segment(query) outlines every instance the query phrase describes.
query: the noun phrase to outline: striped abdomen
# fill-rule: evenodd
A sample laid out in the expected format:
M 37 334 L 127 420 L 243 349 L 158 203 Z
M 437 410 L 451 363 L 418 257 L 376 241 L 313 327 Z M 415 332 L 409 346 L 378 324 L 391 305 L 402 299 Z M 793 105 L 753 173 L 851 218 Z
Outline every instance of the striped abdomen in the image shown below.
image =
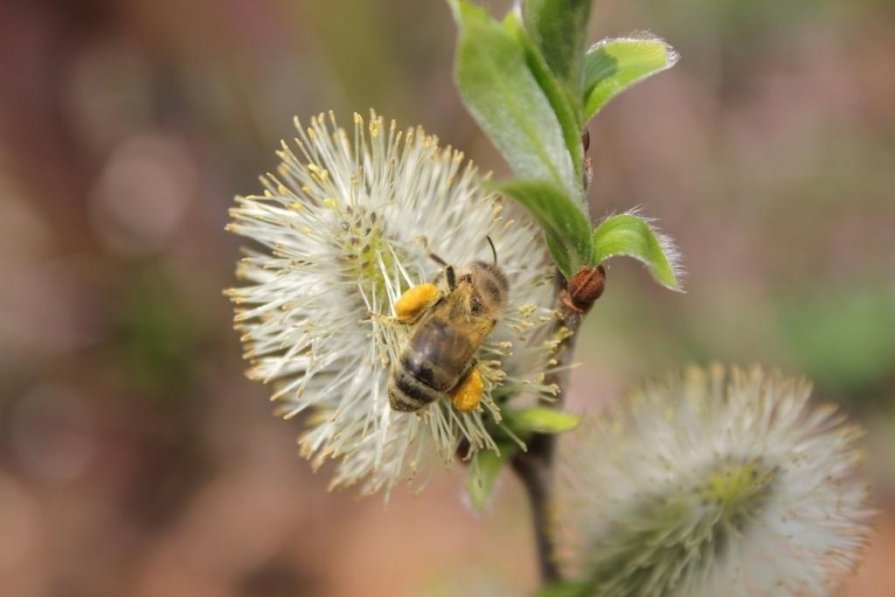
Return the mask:
M 428 318 L 418 326 L 401 355 L 399 364 L 393 369 L 389 384 L 390 407 L 398 411 L 415 411 L 451 392 L 466 376 L 473 362 L 473 358 L 478 346 L 476 339 L 464 334 L 447 319 L 436 314 Z

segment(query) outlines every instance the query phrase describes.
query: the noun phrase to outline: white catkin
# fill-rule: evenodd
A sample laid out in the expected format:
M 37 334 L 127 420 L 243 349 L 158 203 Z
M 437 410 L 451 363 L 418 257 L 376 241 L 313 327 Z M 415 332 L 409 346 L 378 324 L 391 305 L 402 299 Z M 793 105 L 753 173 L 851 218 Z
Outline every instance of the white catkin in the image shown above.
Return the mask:
M 829 595 L 837 590 L 843 577 L 855 569 L 869 532 L 869 489 L 854 475 L 862 455 L 855 445 L 861 431 L 848 424 L 830 406 L 811 404 L 809 383 L 754 369 L 746 371 L 715 366 L 706 371 L 695 367 L 648 385 L 604 413 L 586 419 L 578 429 L 560 440 L 554 503 L 557 557 L 569 578 L 589 580 L 596 595 L 767 596 Z
M 497 448 L 486 427 L 489 418 L 499 421 L 498 395 L 519 394 L 548 395 L 554 390 L 538 383 L 549 364 L 548 328 L 553 316 L 551 271 L 541 234 L 530 224 L 506 216 L 500 197 L 482 190 L 477 172 L 456 150 L 438 147 L 437 139 L 419 128 L 402 130 L 373 113 L 368 120 L 355 114 L 353 131 L 342 130 L 331 113 L 313 118 L 306 129 L 297 121 L 298 137 L 293 145 L 283 143 L 276 173 L 263 176 L 264 194 L 237 198 L 228 230 L 254 241 L 237 267 L 242 285 L 227 292 L 236 306 L 236 329 L 241 333 L 247 359 L 253 364 L 248 376 L 272 385 L 272 396 L 284 418 L 301 416 L 307 428 L 300 440 L 301 451 L 316 467 L 333 458 L 336 462 L 332 486 L 360 484 L 363 492 L 389 491 L 399 481 L 412 479 L 430 460 L 452 463 L 461 440 L 467 440 L 472 451 Z M 438 401 L 413 414 L 392 412 L 386 389 L 390 369 L 408 336 L 409 328 L 390 321 L 396 300 L 410 287 L 433 279 L 441 267 L 428 256 L 430 252 L 457 266 L 492 258 L 487 239 L 492 239 L 510 287 L 508 309 L 477 355 L 486 387 L 481 407 L 469 413 L 455 412 L 448 401 Z

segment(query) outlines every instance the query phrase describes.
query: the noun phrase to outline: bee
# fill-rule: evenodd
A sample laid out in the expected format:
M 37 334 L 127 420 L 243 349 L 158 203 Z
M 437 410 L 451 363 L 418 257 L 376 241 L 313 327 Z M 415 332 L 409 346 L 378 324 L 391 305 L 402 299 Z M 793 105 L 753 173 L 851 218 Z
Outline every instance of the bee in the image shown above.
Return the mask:
M 443 397 L 449 397 L 457 410 L 465 413 L 478 406 L 485 387 L 475 359 L 476 352 L 497 323 L 507 305 L 508 285 L 506 277 L 497 265 L 496 252 L 489 238 L 495 258 L 492 264 L 477 260 L 458 271 L 434 255 L 430 256 L 444 267 L 433 282 L 412 287 L 402 295 L 395 305 L 397 319 L 403 323 L 416 325 L 391 372 L 388 387 L 391 409 L 403 412 L 414 412 Z

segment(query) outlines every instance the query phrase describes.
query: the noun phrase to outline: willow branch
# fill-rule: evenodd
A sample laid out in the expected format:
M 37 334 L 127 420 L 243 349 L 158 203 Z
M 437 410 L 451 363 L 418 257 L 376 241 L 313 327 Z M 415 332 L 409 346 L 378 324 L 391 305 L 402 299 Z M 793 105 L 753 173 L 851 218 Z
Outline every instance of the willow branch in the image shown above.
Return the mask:
M 527 444 L 527 451 L 515 453 L 511 465 L 525 487 L 532 510 L 532 515 L 540 573 L 544 584 L 560 581 L 559 569 L 553 557 L 554 547 L 549 529 L 550 525 L 549 505 L 553 459 L 556 435 L 539 433 L 534 435 Z M 557 271 L 555 291 L 555 306 L 558 316 L 553 325 L 552 337 L 560 338 L 553 356 L 556 363 L 544 381 L 557 387 L 556 407 L 561 408 L 568 388 L 578 331 L 586 313 L 573 305 L 569 298 L 570 289 L 562 275 Z

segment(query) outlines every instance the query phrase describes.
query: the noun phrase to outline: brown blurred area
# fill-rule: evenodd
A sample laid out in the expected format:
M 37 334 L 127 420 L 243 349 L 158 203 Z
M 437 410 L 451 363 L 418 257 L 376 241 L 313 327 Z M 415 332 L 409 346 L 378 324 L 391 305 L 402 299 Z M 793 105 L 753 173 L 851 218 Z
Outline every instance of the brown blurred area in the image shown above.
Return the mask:
M 333 109 L 343 119 L 372 107 L 405 125 L 421 124 L 500 175 L 506 168 L 462 109 L 451 83 L 454 26 L 445 3 L 408 0 L 126 0 L 3 0 L 0 11 L 0 596 L 217 596 L 522 594 L 536 586 L 525 501 L 514 479 L 505 479 L 492 515 L 479 519 L 459 503 L 462 471 L 436 475 L 419 497 L 396 492 L 389 503 L 326 491 L 328 471 L 315 475 L 296 455 L 297 423 L 275 420 L 264 387 L 243 380 L 239 346 L 222 289 L 231 285 L 239 240 L 222 232 L 233 194 L 255 192 L 257 175 L 275 165 L 273 150 L 281 137 L 291 138 L 291 118 Z M 668 39 L 683 55 L 680 65 L 613 102 L 590 127 L 597 176 L 591 195 L 595 215 L 639 205 L 679 241 L 689 273 L 685 296 L 657 289 L 635 264 L 613 261 L 607 291 L 586 326 L 572 404 L 582 409 L 616 397 L 640 378 L 686 362 L 762 363 L 815 379 L 818 398 L 836 402 L 867 427 L 868 468 L 881 512 L 868 558 L 848 590 L 854 596 L 895 595 L 895 119 L 895 9 L 884 1 L 640 1 L 596 3 L 593 39 L 648 29 Z

